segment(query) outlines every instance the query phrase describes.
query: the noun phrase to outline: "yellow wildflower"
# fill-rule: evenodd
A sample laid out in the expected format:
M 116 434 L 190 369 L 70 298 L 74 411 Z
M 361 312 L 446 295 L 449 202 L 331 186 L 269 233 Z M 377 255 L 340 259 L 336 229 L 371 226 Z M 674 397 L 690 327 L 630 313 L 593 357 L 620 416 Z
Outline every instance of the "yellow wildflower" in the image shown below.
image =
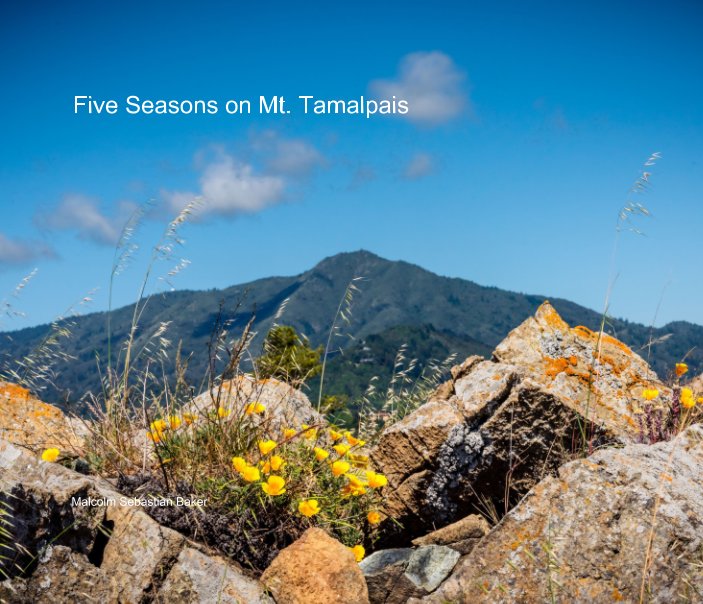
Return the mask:
M 682 363 L 676 363 L 675 367 L 676 375 L 680 377 L 687 373 L 688 371 L 688 366 L 686 363 L 680 362 Z
M 265 406 L 256 400 L 255 402 L 248 403 L 245 408 L 245 413 L 248 415 L 257 414 L 261 414 L 265 412 Z
M 149 431 L 147 433 L 147 438 L 156 444 L 160 443 L 162 438 L 163 433 L 159 432 L 155 432 Z
M 159 419 L 151 422 L 150 427 L 151 431 L 157 433 L 161 433 L 168 429 L 169 425 L 164 419 Z
M 348 495 L 350 494 L 357 497 L 366 494 L 366 489 L 362 486 L 355 486 L 349 483 L 342 491 L 342 493 Z
M 261 477 L 259 469 L 254 466 L 245 466 L 239 473 L 246 482 L 254 482 L 259 481 Z
M 381 521 L 381 516 L 379 512 L 375 511 L 370 511 L 367 516 L 367 521 L 372 525 L 379 524 Z
M 329 452 L 328 452 L 322 448 L 316 447 L 312 450 L 314 450 L 315 456 L 318 461 L 322 461 L 329 457 Z
M 352 465 L 357 468 L 364 469 L 368 466 L 369 459 L 367 455 L 354 454 L 350 454 L 349 458 L 350 458 Z
M 319 502 L 315 499 L 301 500 L 298 506 L 298 510 L 303 516 L 310 517 L 320 512 Z
M 266 455 L 272 451 L 278 444 L 274 441 L 269 439 L 265 441 L 258 441 L 258 447 L 261 455 Z
M 49 448 L 44 450 L 41 456 L 41 460 L 48 462 L 55 462 L 58 458 L 60 454 L 59 449 L 55 448 Z
M 368 485 L 368 483 L 364 481 L 359 477 L 353 474 L 347 474 L 347 478 L 348 478 L 350 484 L 355 487 L 363 487 Z
M 359 544 L 354 546 L 350 548 L 355 558 L 356 562 L 361 562 L 363 559 L 365 555 L 365 548 L 361 545 Z
M 330 438 L 334 441 L 339 440 L 343 438 L 343 434 L 330 428 L 329 433 Z
M 348 462 L 342 461 L 335 461 L 332 465 L 332 473 L 337 477 L 341 476 L 345 474 L 349 471 L 351 466 Z
M 363 440 L 355 438 L 348 430 L 345 434 L 346 439 L 348 442 L 352 447 L 357 446 L 362 446 L 366 443 Z
M 703 405 L 703 397 L 699 397 L 697 400 L 697 403 Z
M 288 428 L 283 430 L 283 434 L 284 440 L 289 440 L 296 436 L 297 432 L 294 428 Z
M 277 455 L 273 455 L 270 459 L 270 465 L 272 470 L 277 471 L 283 467 L 284 464 L 285 466 L 285 461 L 282 457 Z
M 368 471 L 366 474 L 368 481 L 368 485 L 372 488 L 380 488 L 386 486 L 388 482 L 387 478 L 382 474 L 376 473 L 372 471 Z
M 249 465 L 244 458 L 238 456 L 232 458 L 232 463 L 236 471 L 240 472 L 241 473 Z
M 316 439 L 317 435 L 317 429 L 309 426 L 306 424 L 302 424 L 303 437 L 309 440 L 313 440 Z
M 184 413 L 183 416 L 183 421 L 187 424 L 185 425 L 189 425 L 195 422 L 197 418 L 197 415 L 190 413 Z
M 681 389 L 680 396 L 681 403 L 683 407 L 688 409 L 692 408 L 696 405 L 696 401 L 694 397 L 693 392 L 690 388 L 685 387 Z
M 650 401 L 656 399 L 659 395 L 659 390 L 652 388 L 643 389 L 642 396 L 645 400 Z
M 182 422 L 181 418 L 177 416 L 170 416 L 168 421 L 171 429 L 176 430 L 181 426 Z
M 218 417 L 222 419 L 226 418 L 230 413 L 231 412 L 223 407 L 218 407 L 217 412 Z
M 345 455 L 349 450 L 351 446 L 344 444 L 337 444 L 339 445 L 334 445 L 332 448 L 341 456 Z
M 349 483 L 342 491 L 343 494 L 350 494 L 355 496 L 359 496 L 365 494 L 366 490 L 365 488 L 368 484 L 357 476 L 353 474 L 347 474 L 347 476 Z
M 284 487 L 285 481 L 282 477 L 278 476 L 270 476 L 265 483 L 261 485 L 262 489 L 267 495 L 274 496 L 281 495 L 287 491 Z

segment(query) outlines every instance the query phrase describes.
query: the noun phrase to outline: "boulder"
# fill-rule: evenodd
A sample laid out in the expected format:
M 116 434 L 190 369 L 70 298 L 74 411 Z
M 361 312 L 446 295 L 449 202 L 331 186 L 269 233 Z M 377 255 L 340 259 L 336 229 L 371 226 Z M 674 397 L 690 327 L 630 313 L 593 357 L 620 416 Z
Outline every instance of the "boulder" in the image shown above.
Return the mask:
M 473 514 L 445 527 L 441 528 L 426 535 L 415 539 L 411 542 L 416 546 L 433 545 L 445 545 L 457 551 L 463 555 L 468 554 L 475 546 L 490 530 L 490 526 L 484 517 Z
M 157 602 L 167 602 L 202 603 L 215 602 L 225 604 L 274 604 L 273 600 L 267 596 L 261 583 L 245 574 L 229 562 L 219 557 L 208 556 L 192 547 L 185 547 L 181 551 L 175 564 L 170 571 L 158 593 Z
M 432 593 L 452 571 L 460 557 L 460 553 L 451 548 L 438 545 L 429 545 L 416 548 L 397 548 L 377 551 L 361 562 L 360 567 L 366 580 L 371 604 L 403 604 L 413 597 L 421 597 Z
M 494 359 L 517 366 L 548 391 L 553 393 L 577 412 L 602 428 L 626 441 L 635 442 L 638 438 L 640 430 L 636 412 L 640 406 L 632 402 L 640 399 L 643 389 L 653 387 L 659 389 L 663 400 L 671 400 L 671 390 L 664 385 L 645 361 L 627 346 L 608 334 L 596 332 L 582 326 L 570 328 L 549 303 L 543 303 L 533 318 L 529 318 L 514 330 L 494 350 Z
M 251 416 L 253 420 L 270 420 L 273 428 L 277 430 L 283 427 L 299 427 L 304 423 L 311 425 L 320 425 L 324 423 L 323 417 L 315 411 L 307 396 L 299 390 L 275 378 L 258 379 L 248 374 L 242 374 L 231 380 L 225 381 L 221 387 L 216 387 L 197 396 L 191 404 L 191 411 L 197 414 L 203 414 L 221 407 L 235 415 L 240 415 L 248 403 L 259 402 L 266 407 L 266 415 L 262 417 L 258 416 Z
M 161 526 L 141 510 L 137 508 L 115 505 L 106 506 L 106 513 L 104 522 L 106 543 L 104 547 L 100 567 L 109 571 L 110 579 L 114 584 L 120 601 L 137 602 L 141 600 L 143 595 L 155 592 L 173 565 L 185 543 L 185 538 L 175 531 Z
M 69 418 L 57 407 L 43 402 L 31 395 L 30 391 L 20 386 L 0 381 L 0 439 L 38 451 L 46 448 L 55 447 L 63 451 L 79 452 L 86 433 L 85 428 L 81 422 Z
M 492 361 L 473 356 L 452 370 L 452 379 L 434 393 L 434 398 L 401 421 L 385 430 L 371 454 L 372 462 L 390 479 L 386 494 L 389 514 L 405 526 L 404 536 L 399 534 L 390 521 L 386 523 L 384 540 L 387 545 L 407 545 L 406 535 L 420 535 L 480 509 L 501 516 L 526 494 L 529 489 L 576 453 L 589 453 L 606 443 L 632 443 L 643 437 L 638 417 L 642 390 L 647 387 L 659 388 L 661 405 L 671 398 L 671 391 L 661 383 L 643 359 L 608 334 L 601 337 L 583 327 L 570 328 L 547 302 L 517 328 L 496 348 Z
M 623 601 L 659 603 L 703 601 L 703 425 L 688 428 L 672 441 L 653 445 L 635 444 L 598 451 L 589 458 L 574 461 L 560 468 L 558 476 L 549 477 L 537 485 L 470 554 L 461 560 L 450 577 L 432 594 L 416 602 L 437 603 L 472 603 L 557 602 L 582 603 Z
M 363 604 L 369 602 L 367 587 L 362 573 L 350 549 L 317 528 L 310 528 L 295 542 L 281 551 L 262 575 L 261 580 L 278 604 Z

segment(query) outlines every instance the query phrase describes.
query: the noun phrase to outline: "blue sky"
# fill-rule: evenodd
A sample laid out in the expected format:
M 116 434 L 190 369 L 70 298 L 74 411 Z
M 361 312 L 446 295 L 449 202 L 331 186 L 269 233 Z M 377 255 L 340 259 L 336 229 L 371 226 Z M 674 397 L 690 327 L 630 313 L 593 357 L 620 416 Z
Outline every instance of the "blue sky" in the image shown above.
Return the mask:
M 115 240 L 132 209 L 151 200 L 153 207 L 136 236 L 143 250 L 116 282 L 115 305 L 134 301 L 147 253 L 181 203 L 201 196 L 199 217 L 180 232 L 187 243 L 154 273 L 162 276 L 183 257 L 191 262 L 172 282 L 178 289 L 222 287 L 267 276 L 302 272 L 327 255 L 364 248 L 388 258 L 408 260 L 436 272 L 517 291 L 562 297 L 601 310 L 610 277 L 617 274 L 611 302 L 612 314 L 646 323 L 683 319 L 703 324 L 701 263 L 703 134 L 703 9 L 696 2 L 621 2 L 365 3 L 247 4 L 205 1 L 195 4 L 126 2 L 109 9 L 86 3 L 3 4 L 0 13 L 2 147 L 0 151 L 0 300 L 8 297 L 27 317 L 3 321 L 3 329 L 50 321 L 96 288 L 89 310 L 105 309 Z M 296 102 L 290 115 L 127 115 L 73 114 L 74 95 L 123 102 L 130 94 L 145 99 L 235 99 L 282 95 L 292 102 L 301 94 L 323 99 L 381 98 L 392 93 L 409 99 L 407 116 L 303 115 Z M 617 215 L 646 159 L 655 151 L 663 157 L 651 170 L 649 192 L 632 198 L 645 204 L 653 216 L 636 223 L 644 235 L 621 232 L 613 270 L 611 262 Z M 39 269 L 18 300 L 10 297 L 16 284 L 34 268 Z

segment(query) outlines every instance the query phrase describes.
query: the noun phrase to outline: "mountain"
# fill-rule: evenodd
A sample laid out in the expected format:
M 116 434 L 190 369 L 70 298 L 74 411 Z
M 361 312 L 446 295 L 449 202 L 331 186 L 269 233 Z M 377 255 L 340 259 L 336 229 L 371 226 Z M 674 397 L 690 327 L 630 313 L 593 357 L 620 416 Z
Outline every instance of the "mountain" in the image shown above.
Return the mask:
M 219 315 L 232 322 L 229 330 L 236 335 L 255 311 L 255 353 L 274 321 L 291 325 L 308 337 L 313 345 L 325 344 L 338 307 L 349 282 L 360 276 L 348 319 L 339 329 L 350 338 L 333 338 L 335 350 L 343 345 L 348 354 L 332 359 L 327 375 L 339 372 L 366 376 L 369 364 L 359 362 L 369 341 L 384 352 L 373 357 L 380 371 L 388 372 L 389 350 L 406 336 L 415 343 L 407 351 L 408 356 L 416 355 L 421 363 L 428 361 L 427 354 L 455 352 L 461 356 L 470 351 L 490 352 L 511 330 L 534 312 L 546 296 L 523 294 L 480 285 L 466 280 L 439 276 L 410 263 L 386 260 L 364 250 L 327 257 L 313 268 L 297 276 L 267 278 L 221 290 L 171 292 L 153 296 L 146 305 L 137 334 L 136 349 L 140 349 L 161 323 L 168 323 L 167 337 L 175 344 L 180 343 L 184 354 L 192 353 L 188 371 L 195 380 L 203 375 L 208 361 L 207 343 Z M 94 313 L 72 319 L 72 336 L 63 342 L 61 351 L 73 358 L 58 358 L 53 367 L 56 387 L 42 394 L 51 401 L 74 401 L 99 385 L 96 356 L 104 366 L 107 352 L 107 313 Z M 703 371 L 703 352 L 697 347 L 703 340 L 703 327 L 679 321 L 656 329 L 623 320 L 608 320 L 607 331 L 638 350 L 653 340 L 649 361 L 662 377 L 693 348 L 687 359 L 693 371 Z M 50 327 L 43 325 L 0 335 L 0 358 L 7 363 L 28 354 L 40 344 Z M 600 314 L 566 300 L 549 298 L 567 323 L 598 329 L 601 319 Z M 129 333 L 134 305 L 112 311 L 113 342 L 125 341 Z M 358 393 L 361 379 L 357 376 L 355 385 L 345 387 L 347 394 Z M 346 377 L 330 377 L 328 384 L 343 383 Z M 275 318 L 285 301 L 283 316 Z

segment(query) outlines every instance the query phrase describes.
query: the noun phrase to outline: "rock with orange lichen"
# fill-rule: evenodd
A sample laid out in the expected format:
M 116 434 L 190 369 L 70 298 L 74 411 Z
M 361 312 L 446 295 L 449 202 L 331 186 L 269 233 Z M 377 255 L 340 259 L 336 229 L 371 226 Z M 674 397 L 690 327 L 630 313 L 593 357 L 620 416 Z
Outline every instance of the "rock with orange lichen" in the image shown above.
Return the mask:
M 703 428 L 699 424 L 688 429 L 674 440 L 654 445 L 629 445 L 623 448 L 598 451 L 588 459 L 574 461 L 560 468 L 558 475 L 541 481 L 455 568 L 451 576 L 431 596 L 410 602 L 443 603 L 475 603 L 552 602 L 582 604 L 597 602 L 643 602 L 658 603 L 703 602 Z
M 20 386 L 0 381 L 0 438 L 15 444 L 37 450 L 52 447 L 56 447 L 63 451 L 79 451 L 86 430 L 80 422 L 71 420 L 57 407 L 43 402 L 31 395 L 30 391 Z
M 659 389 L 661 400 L 671 399 L 671 390 L 664 386 L 645 361 L 624 344 L 611 336 L 592 331 L 582 326 L 570 328 L 549 303 L 545 302 L 534 315 L 510 333 L 494 352 L 494 359 L 517 366 L 534 381 L 557 396 L 580 414 L 626 440 L 636 440 L 640 430 L 635 411 L 639 408 L 636 402 L 645 388 Z
M 589 453 L 605 444 L 636 442 L 641 435 L 636 405 L 644 386 L 660 390 L 660 404 L 672 395 L 659 381 L 645 361 L 620 342 L 607 335 L 600 336 L 582 327 L 570 328 L 547 302 L 534 315 L 514 330 L 496 348 L 492 361 L 472 357 L 452 371 L 452 379 L 436 390 L 431 400 L 406 418 L 385 430 L 371 455 L 375 466 L 388 474 L 389 486 L 385 495 L 394 517 L 416 536 L 455 521 L 489 504 L 501 512 L 513 506 L 530 488 L 578 452 Z M 398 536 L 388 522 L 387 544 L 398 544 Z

